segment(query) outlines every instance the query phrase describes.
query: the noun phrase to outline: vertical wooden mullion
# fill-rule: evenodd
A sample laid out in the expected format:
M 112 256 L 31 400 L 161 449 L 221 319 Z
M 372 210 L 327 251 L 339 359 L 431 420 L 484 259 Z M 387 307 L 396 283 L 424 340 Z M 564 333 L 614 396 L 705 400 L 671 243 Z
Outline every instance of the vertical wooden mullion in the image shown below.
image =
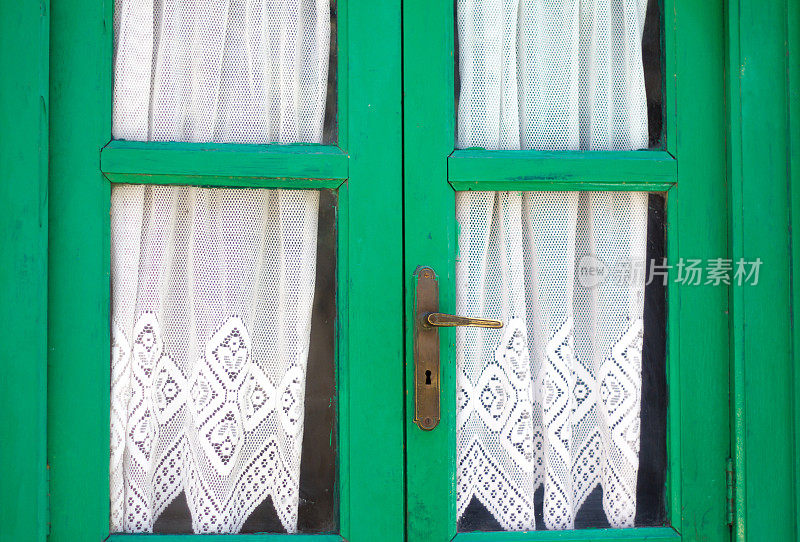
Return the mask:
M 734 462 L 736 469 L 736 494 L 735 535 L 737 539 L 790 540 L 797 532 L 796 504 L 797 464 L 794 434 L 798 422 L 794 418 L 797 387 L 788 375 L 796 375 L 792 359 L 792 311 L 797 309 L 791 305 L 792 247 L 791 219 L 797 209 L 796 180 L 797 124 L 790 119 L 796 103 L 788 101 L 793 89 L 796 102 L 797 46 L 795 41 L 787 48 L 788 37 L 797 37 L 798 9 L 792 0 L 763 3 L 750 0 L 730 0 L 727 25 L 730 54 L 729 100 L 730 143 L 731 258 L 751 261 L 759 258 L 763 261 L 757 286 L 733 286 L 731 298 L 731 313 L 733 394 Z
M 725 511 L 725 467 L 729 446 L 728 401 L 728 289 L 723 285 L 669 285 L 678 288 L 678 302 L 668 307 L 669 320 L 673 322 L 673 312 L 677 311 L 679 339 L 678 352 L 669 351 L 669 361 L 680 363 L 678 382 L 668 382 L 668 386 L 679 386 L 680 404 L 669 407 L 679 409 L 680 472 L 671 475 L 680 477 L 680 509 L 673 508 L 671 520 L 687 538 L 723 542 L 730 538 Z M 677 211 L 679 257 L 702 260 L 704 268 L 708 260 L 727 257 L 727 204 L 725 196 L 725 132 L 723 0 L 716 0 L 700 3 L 689 0 L 673 0 L 675 32 L 675 104 L 676 112 L 675 155 L 678 162 L 679 207 Z
M 336 394 L 338 401 L 336 412 L 337 417 L 336 421 L 338 434 L 337 465 L 337 487 L 339 502 L 339 525 L 341 533 L 350 532 L 351 511 L 350 488 L 350 448 L 349 443 L 350 425 L 349 380 L 349 328 L 347 319 L 349 303 L 348 277 L 349 271 L 349 190 L 346 182 L 337 190 L 336 231 L 337 246 L 336 309 L 335 331 L 334 329 L 336 358 L 335 371 Z
M 47 207 L 48 100 L 49 0 L 38 2 L 5 3 L 0 18 L 0 61 L 4 74 L 0 84 L 0 203 L 0 230 L 3 236 L 0 253 L 0 341 L 3 345 L 3 377 L 0 381 L 0 508 L 0 540 L 44 541 L 47 528 L 46 387 L 47 285 L 46 281 L 48 220 Z
M 48 455 L 51 468 L 51 541 L 102 540 L 109 531 L 109 429 L 110 329 L 110 237 L 109 224 L 110 186 L 99 171 L 100 149 L 110 140 L 111 68 L 111 2 L 76 0 L 69 3 L 54 3 L 52 15 L 51 51 L 50 214 L 51 218 L 50 239 L 48 359 Z
M 351 542 L 401 541 L 404 533 L 403 439 L 402 302 L 402 166 L 400 1 L 374 3 L 369 0 L 349 0 L 346 11 L 348 57 L 339 60 L 347 63 L 347 151 L 350 157 L 349 174 L 346 190 L 348 206 L 346 220 L 348 243 L 346 286 L 347 306 L 342 312 L 347 328 L 347 399 L 348 457 L 343 460 L 347 502 L 343 504 L 343 537 Z
M 733 260 L 742 256 L 742 199 L 741 161 L 736 157 L 740 157 L 742 151 L 741 114 L 741 91 L 739 83 L 740 51 L 739 0 L 727 0 L 725 25 L 726 53 L 726 95 L 728 107 L 727 131 L 728 135 L 727 162 L 729 230 L 728 235 L 729 254 Z M 732 465 L 738 473 L 733 499 L 733 512 L 732 539 L 744 541 L 745 525 L 745 500 L 747 479 L 744 475 L 744 450 L 741 437 L 745 430 L 744 405 L 744 369 L 742 361 L 743 320 L 740 315 L 743 302 L 743 288 L 730 288 L 729 293 L 730 320 L 729 329 L 730 361 L 730 420 Z
M 349 53 L 348 24 L 349 0 L 330 0 L 336 2 L 337 16 L 336 40 L 337 52 L 336 50 L 338 68 L 336 76 L 337 102 L 337 138 L 336 145 L 342 149 L 347 149 L 349 144 L 348 132 L 349 122 L 349 111 L 348 104 L 349 92 L 348 63 Z
M 676 281 L 677 275 L 676 268 L 672 267 L 669 271 L 669 280 L 666 293 L 666 354 L 667 402 L 667 437 L 666 441 L 667 451 L 666 500 L 665 505 L 668 524 L 681 533 L 682 528 L 681 484 L 682 480 L 681 461 L 681 386 L 669 384 L 673 382 L 680 382 L 681 373 L 680 354 L 680 291 L 680 287 Z M 679 185 L 674 185 L 666 194 L 666 255 L 668 262 L 673 265 L 680 259 L 680 227 L 678 220 L 680 205 L 680 192 Z
M 788 0 L 787 21 L 788 74 L 789 154 L 790 212 L 792 288 L 791 306 L 792 310 L 793 359 L 794 403 L 794 463 L 795 517 L 800 519 L 800 2 Z M 795 521 L 795 540 L 800 539 L 800 521 Z
M 675 157 L 677 142 L 677 112 L 676 101 L 677 97 L 676 88 L 678 74 L 675 69 L 677 44 L 677 27 L 675 23 L 675 3 L 679 0 L 661 0 L 662 18 L 664 33 L 663 45 L 664 49 L 663 69 L 664 85 L 664 119 L 666 135 L 666 150 Z M 660 0 L 649 0 L 651 2 Z

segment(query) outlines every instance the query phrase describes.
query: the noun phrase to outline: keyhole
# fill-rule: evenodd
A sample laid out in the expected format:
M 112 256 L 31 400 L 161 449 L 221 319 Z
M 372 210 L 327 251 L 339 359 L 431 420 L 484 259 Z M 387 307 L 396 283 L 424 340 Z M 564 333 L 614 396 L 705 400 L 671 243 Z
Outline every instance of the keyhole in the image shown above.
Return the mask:
M 425 384 L 427 385 L 431 385 L 431 374 L 432 374 L 430 370 L 426 370 L 425 375 L 426 379 L 425 380 Z

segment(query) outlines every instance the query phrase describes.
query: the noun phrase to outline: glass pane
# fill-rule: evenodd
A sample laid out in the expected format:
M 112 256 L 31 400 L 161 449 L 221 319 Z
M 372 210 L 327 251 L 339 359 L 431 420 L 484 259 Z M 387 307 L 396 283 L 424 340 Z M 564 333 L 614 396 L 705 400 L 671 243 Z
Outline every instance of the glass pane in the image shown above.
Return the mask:
M 336 407 L 334 327 L 336 284 L 336 193 L 328 190 L 232 189 L 114 184 L 111 207 L 112 278 L 111 489 L 111 532 L 203 533 L 214 532 L 335 532 L 338 528 L 336 492 Z
M 457 314 L 499 319 L 506 323 L 503 330 L 459 328 L 456 333 L 457 375 L 457 506 L 459 531 L 557 529 L 656 526 L 665 524 L 666 427 L 665 316 L 666 286 L 659 277 L 648 278 L 649 261 L 660 265 L 665 254 L 665 196 L 640 192 L 457 192 L 456 214 L 459 225 L 459 247 L 456 271 Z
M 115 0 L 114 25 L 114 73 L 113 138 L 126 140 L 255 143 L 289 143 L 300 142 L 335 144 L 337 138 L 336 99 L 337 92 L 336 17 L 336 0 L 303 0 L 291 3 L 268 0 L 264 2 L 198 2 L 187 0 L 154 3 Z
M 637 0 L 633 2 L 611 2 L 563 0 L 556 2 L 493 2 L 486 0 L 456 0 L 456 148 L 567 150 L 628 150 L 663 147 L 663 21 L 659 0 Z

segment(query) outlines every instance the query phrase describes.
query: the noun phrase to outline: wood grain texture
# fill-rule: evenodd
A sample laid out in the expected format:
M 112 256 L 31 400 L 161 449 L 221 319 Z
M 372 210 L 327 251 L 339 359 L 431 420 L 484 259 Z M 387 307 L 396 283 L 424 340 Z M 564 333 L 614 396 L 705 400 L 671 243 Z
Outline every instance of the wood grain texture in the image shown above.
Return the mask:
M 347 4 L 348 75 L 347 90 L 348 125 L 346 150 L 350 157 L 347 193 L 349 207 L 346 225 L 348 238 L 346 286 L 347 308 L 341 320 L 347 324 L 347 371 L 342 376 L 348 388 L 349 459 L 342 478 L 349 492 L 347 508 L 342 511 L 342 536 L 350 542 L 399 541 L 404 539 L 403 430 L 403 331 L 402 234 L 402 166 L 400 1 L 350 0 Z
M 789 123 L 790 227 L 791 243 L 791 267 L 792 271 L 791 284 L 793 374 L 794 388 L 794 466 L 795 518 L 800 518 L 800 2 L 794 0 L 787 2 L 787 33 L 788 91 Z M 800 541 L 800 521 L 795 520 L 795 539 Z
M 728 292 L 726 287 L 709 285 L 676 287 L 672 283 L 668 289 L 677 290 L 677 298 L 670 297 L 668 309 L 668 362 L 671 379 L 667 386 L 679 385 L 679 403 L 671 393 L 670 412 L 678 408 L 680 429 L 668 431 L 668 445 L 671 524 L 688 540 L 728 541 L 730 536 L 725 507 L 726 491 L 725 470 L 730 441 L 729 421 Z M 727 254 L 727 217 L 725 165 L 725 130 L 723 0 L 699 3 L 688 0 L 674 0 L 675 64 L 676 89 L 674 98 L 676 110 L 676 156 L 678 163 L 677 215 L 669 226 L 673 233 L 667 240 L 669 254 L 687 258 L 725 258 Z M 672 459 L 677 451 L 680 462 L 677 466 Z

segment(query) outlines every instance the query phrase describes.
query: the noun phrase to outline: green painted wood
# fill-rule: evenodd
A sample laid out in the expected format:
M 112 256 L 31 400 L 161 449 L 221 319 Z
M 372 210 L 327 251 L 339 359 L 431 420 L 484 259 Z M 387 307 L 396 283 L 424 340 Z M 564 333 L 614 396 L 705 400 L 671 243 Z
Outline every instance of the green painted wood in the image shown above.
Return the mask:
M 740 158 L 742 153 L 741 112 L 741 91 L 738 74 L 740 66 L 739 0 L 728 0 L 726 18 L 726 95 L 728 107 L 728 141 L 727 158 L 729 225 L 729 253 L 732 259 L 742 258 L 742 182 Z M 745 541 L 745 500 L 747 481 L 745 475 L 743 436 L 745 432 L 744 406 L 745 402 L 744 371 L 742 344 L 744 324 L 742 312 L 744 290 L 740 288 L 730 288 L 729 295 L 730 317 L 729 322 L 731 413 L 730 420 L 732 439 L 730 456 L 736 473 L 733 497 L 733 513 L 732 538 L 741 541 Z
M 244 178 L 321 179 L 347 179 L 347 156 L 339 147 L 315 145 L 258 145 L 212 144 L 172 142 L 150 142 L 112 141 L 101 151 L 101 169 L 110 179 L 121 174 L 135 174 L 177 176 L 238 177 Z
M 439 278 L 440 311 L 451 314 L 455 308 L 455 266 L 454 261 L 456 232 L 454 191 L 447 183 L 448 157 L 454 150 L 454 4 L 450 1 L 403 0 L 404 178 L 404 227 L 405 257 L 403 270 L 405 280 L 406 344 L 406 427 L 407 538 L 409 542 L 439 542 L 451 540 L 456 533 L 455 441 L 455 358 L 453 350 L 455 335 L 452 329 L 440 330 L 441 421 L 433 431 L 422 431 L 413 422 L 413 273 L 418 265 L 432 266 Z
M 110 312 L 109 305 L 110 255 L 109 232 L 110 185 L 100 171 L 100 150 L 110 140 L 111 70 L 111 2 L 76 0 L 53 3 L 51 16 L 50 217 L 48 299 L 48 458 L 51 468 L 51 542 L 101 541 L 109 534 L 109 452 Z
M 122 174 L 108 173 L 103 175 L 112 183 L 169 185 L 185 185 L 209 187 L 252 188 L 278 188 L 301 189 L 336 189 L 344 183 L 346 179 L 319 179 L 272 177 L 209 176 L 176 174 L 158 175 L 128 173 Z
M 725 507 L 726 491 L 725 470 L 729 447 L 728 291 L 725 287 L 707 285 L 678 287 L 677 299 L 670 293 L 668 312 L 668 355 L 670 386 L 678 385 L 679 403 L 675 404 L 674 393 L 670 391 L 670 411 L 678 410 L 679 430 L 669 426 L 668 442 L 671 524 L 688 540 L 726 541 L 730 539 Z M 676 83 L 674 100 L 676 109 L 676 156 L 678 163 L 677 213 L 670 225 L 672 235 L 667 240 L 669 255 L 703 259 L 727 257 L 727 211 L 725 173 L 725 130 L 723 0 L 715 0 L 699 3 L 688 0 L 674 0 L 675 64 Z M 668 246 L 677 242 L 676 253 Z M 674 463 L 676 453 L 680 461 L 679 466 Z
M 350 533 L 350 513 L 351 505 L 350 478 L 351 460 L 349 435 L 351 418 L 349 381 L 350 369 L 348 312 L 350 304 L 349 290 L 348 286 L 350 265 L 349 255 L 350 237 L 349 190 L 346 182 L 337 191 L 337 262 L 338 270 L 336 279 L 337 289 L 336 295 L 337 311 L 334 333 L 336 338 L 336 385 L 338 397 L 337 412 L 338 438 L 338 473 L 337 482 L 340 502 L 339 511 L 339 527 L 341 533 Z
M 727 210 L 725 192 L 725 143 L 723 1 L 698 3 L 687 0 L 668 0 L 665 6 L 667 151 L 616 153 L 454 150 L 453 7 L 409 0 L 404 3 L 405 248 L 406 306 L 406 381 L 411 382 L 413 358 L 410 316 L 413 299 L 412 274 L 417 265 L 431 265 L 439 274 L 442 311 L 450 311 L 454 305 L 454 261 L 456 249 L 453 189 L 507 190 L 511 189 L 634 190 L 668 191 L 668 256 L 673 263 L 679 258 L 715 258 L 727 255 Z M 725 519 L 725 463 L 729 447 L 728 404 L 727 288 L 721 286 L 680 287 L 672 283 L 668 289 L 667 366 L 669 383 L 667 500 L 669 523 L 686 540 L 726 541 L 730 534 Z M 407 385 L 407 526 L 409 540 L 451 540 L 455 534 L 455 405 L 454 336 L 449 330 L 442 339 L 442 421 L 435 430 L 425 433 L 412 424 L 413 390 Z M 469 535 L 483 541 L 514 535 L 495 533 Z M 621 536 L 639 538 L 651 533 L 637 528 Z M 577 539 L 596 539 L 599 531 L 581 531 Z
M 48 115 L 49 101 L 48 82 L 49 0 L 37 2 L 4 3 L 0 11 L 0 64 L 4 74 L 0 82 L 0 208 L 0 230 L 4 239 L 0 244 L 0 340 L 6 346 L 2 364 L 3 377 L 0 383 L 0 541 L 45 541 L 47 529 L 46 390 L 46 349 L 47 233 Z
M 630 181 L 608 182 L 595 182 L 575 180 L 504 180 L 500 181 L 490 180 L 458 181 L 448 181 L 455 191 L 467 191 L 471 190 L 482 191 L 510 190 L 515 191 L 549 191 L 553 190 L 576 191 L 638 191 L 661 192 L 669 190 L 676 183 L 664 182 Z
M 787 7 L 787 28 L 789 129 L 790 217 L 792 286 L 792 341 L 794 394 L 794 453 L 795 517 L 800 517 L 800 1 L 789 1 Z M 795 521 L 795 540 L 800 539 L 800 521 Z
M 400 271 L 402 264 L 402 153 L 401 18 L 400 1 L 351 0 L 347 2 L 348 76 L 347 86 L 349 177 L 347 185 L 349 204 L 347 229 L 349 238 L 347 290 L 348 364 L 346 377 L 349 394 L 349 468 L 341 476 L 349 485 L 349 502 L 341 517 L 349 516 L 341 532 L 348 542 L 399 541 L 404 537 L 403 434 L 403 281 Z
M 791 185 L 784 181 L 774 133 L 780 138 L 781 109 L 795 111 L 798 68 L 777 51 L 782 38 L 771 29 L 788 27 L 796 50 L 797 3 L 760 10 L 761 4 L 742 2 L 744 14 L 740 23 L 738 2 L 728 2 L 729 39 L 734 52 L 727 56 L 716 36 L 722 21 L 720 2 L 693 5 L 685 0 L 667 1 L 667 104 L 677 112 L 667 131 L 667 149 L 680 163 L 680 205 L 677 185 L 669 191 L 669 255 L 718 257 L 729 241 L 716 218 L 726 214 L 725 193 L 731 205 L 731 257 L 750 256 L 746 248 L 763 249 L 764 239 L 778 247 L 764 249 L 777 263 L 763 288 L 754 292 L 731 290 L 731 308 L 735 425 L 742 435 L 733 449 L 740 469 L 738 501 L 737 535 L 788 537 L 798 526 L 789 503 L 800 503 L 793 480 L 773 476 L 787 465 L 799 465 L 786 449 L 800 417 L 787 421 L 800 387 L 787 381 L 775 394 L 766 381 L 788 368 L 785 348 L 774 358 L 758 350 L 764 329 L 779 328 L 766 338 L 788 345 L 785 279 L 790 245 L 797 270 L 797 238 L 784 231 L 791 201 L 792 225 L 798 223 L 797 166 L 791 166 Z M 51 241 L 50 315 L 50 460 L 53 464 L 54 540 L 100 539 L 107 528 L 107 403 L 108 304 L 107 186 L 97 167 L 100 150 L 109 137 L 110 49 L 108 6 L 81 0 L 54 9 L 52 69 Z M 723 314 L 727 308 L 726 294 L 707 288 L 670 290 L 669 371 L 671 386 L 669 490 L 672 522 L 690 539 L 724 540 L 717 503 L 724 492 L 724 457 L 729 436 L 714 423 L 722 406 L 720 386 L 729 382 L 715 361 L 728 349 Z M 431 180 L 447 178 L 447 156 L 452 150 L 452 27 L 439 24 L 452 16 L 452 6 L 433 6 L 409 0 L 406 4 L 406 56 L 439 52 L 418 65 L 406 65 L 406 203 L 418 209 L 432 201 L 442 213 L 407 214 L 406 279 L 418 262 L 431 265 L 452 281 L 452 189 Z M 375 459 L 360 468 L 350 461 L 376 440 L 400 451 L 397 431 L 359 432 L 356 449 L 342 453 L 342 530 L 365 539 L 395 531 L 402 496 L 401 471 Z M 454 453 L 440 433 L 419 436 L 408 426 L 409 537 L 453 532 L 453 483 L 438 473 Z M 352 60 L 357 78 L 340 78 L 341 102 L 362 100 L 354 113 L 354 146 L 360 141 L 372 152 L 380 143 L 367 143 L 369 128 L 385 122 L 390 138 L 398 138 L 399 108 L 377 92 L 382 80 L 374 71 L 400 69 L 394 61 L 374 67 L 366 56 Z M 368 218 L 356 218 L 340 210 L 342 232 L 379 224 L 399 229 L 397 173 L 385 171 L 399 155 L 385 148 L 366 161 L 357 178 L 376 177 L 389 192 L 375 206 L 363 183 L 354 191 L 353 216 L 368 205 Z M 732 121 L 730 190 L 722 183 L 719 156 L 723 118 L 720 65 L 725 58 L 737 69 L 728 94 Z M 24 60 L 34 50 L 5 47 L 2 65 L 22 66 L 9 72 L 23 75 L 38 62 Z M 340 408 L 373 408 L 379 394 L 356 382 L 356 396 Z M 357 380 L 366 366 L 344 367 L 349 349 L 346 342 L 339 345 L 342 388 Z M 353 485 L 356 502 L 376 526 L 351 528 L 349 490 Z M 371 49 L 374 36 L 366 37 L 367 15 L 350 19 L 343 3 L 339 15 L 361 33 L 360 48 Z M 375 230 L 351 239 L 361 264 L 380 236 Z M 379 301 L 391 301 L 390 287 L 400 283 L 400 277 L 384 282 L 371 278 L 366 282 Z M 2 33 L 21 43 L 37 31 L 8 16 L 9 30 Z M 390 365 L 400 357 L 401 344 L 382 345 L 375 340 L 368 344 Z M 388 273 L 398 254 L 389 250 L 366 270 Z M 40 507 L 10 508 L 16 521 L 37 510 L 36 528 L 42 530 L 44 503 Z M 397 32 L 398 6 L 388 6 L 377 15 Z M 0 148 L 21 148 L 29 134 L 21 127 Z M 789 124 L 792 165 L 797 163 L 797 114 Z M 346 316 L 371 307 L 365 295 L 354 293 L 356 304 L 343 309 Z M 3 105 L 11 102 L 14 117 L 30 114 L 29 102 L 3 99 Z M 387 33 L 370 59 L 400 46 Z M 383 422 L 402 415 L 399 402 L 380 408 Z M 39 140 L 38 162 L 15 160 L 14 169 L 33 163 L 42 171 L 45 141 Z M 418 489 L 451 492 L 444 500 L 421 498 Z M 782 76 L 788 66 L 792 98 L 787 104 Z M 443 285 L 443 307 L 452 308 L 452 286 Z M 377 378 L 393 380 L 400 370 L 378 369 Z M 760 483 L 745 485 L 749 478 L 770 480 L 768 493 Z M 357 287 L 341 274 L 342 290 Z M 32 204 L 23 217 L 42 216 Z M 37 187 L 38 204 L 45 200 L 46 188 Z M 412 238 L 430 240 L 426 246 L 412 246 Z M 775 306 L 778 314 L 765 315 L 760 308 Z M 389 480 L 378 490 L 368 487 L 377 480 Z M 665 189 L 670 181 L 654 181 L 653 188 Z M 383 324 L 380 334 L 391 338 L 390 326 Z M 339 143 L 350 148 L 346 128 Z M 339 36 L 347 36 L 349 24 L 342 24 Z M 24 495 L 15 494 L 14 506 L 24 502 Z M 612 189 L 613 180 L 594 189 Z M 375 103 L 386 113 L 371 114 Z M 38 125 L 47 124 L 40 107 Z M 11 452 L 30 460 L 19 447 Z M 349 304 L 350 295 L 342 293 L 342 304 Z M 37 245 L 25 242 L 26 251 Z
M 741 0 L 731 3 L 728 20 L 731 107 L 729 113 L 731 128 L 730 191 L 732 226 L 732 258 L 763 259 L 758 287 L 734 288 L 731 313 L 735 443 L 733 448 L 737 481 L 735 531 L 737 539 L 790 540 L 797 534 L 797 477 L 793 433 L 797 426 L 794 414 L 796 385 L 788 375 L 793 375 L 791 321 L 791 239 L 788 225 L 796 203 L 791 204 L 793 194 L 790 173 L 793 155 L 789 114 L 790 76 L 797 73 L 796 65 L 790 72 L 787 45 L 790 29 L 796 39 L 797 13 L 796 3 L 786 1 L 765 3 Z M 788 21 L 789 5 L 795 18 Z
M 680 287 L 675 287 L 677 272 L 675 267 L 669 270 L 668 279 L 672 287 L 667 287 L 666 356 L 666 365 L 668 402 L 667 417 L 667 474 L 665 487 L 666 495 L 666 512 L 671 526 L 677 529 L 681 528 L 681 466 L 682 462 L 681 397 L 681 386 L 669 384 L 681 381 L 681 364 L 679 364 L 681 315 L 680 308 Z M 669 262 L 678 262 L 680 257 L 679 240 L 679 186 L 675 185 L 666 194 L 666 255 Z
M 547 542 L 551 541 L 576 542 L 588 540 L 595 540 L 607 542 L 637 541 L 658 542 L 677 542 L 681 540 L 681 536 L 673 529 L 668 527 L 655 528 L 623 529 L 586 529 L 570 531 L 538 531 L 491 533 L 481 532 L 459 533 L 452 542 Z
M 348 0 L 332 0 L 331 4 L 335 4 L 337 14 L 335 47 L 338 47 L 337 62 L 337 113 L 336 117 L 337 129 L 337 144 L 342 149 L 349 149 L 349 87 L 348 64 L 347 59 L 349 58 L 350 42 L 348 38 Z
M 455 150 L 448 160 L 448 177 L 451 182 L 472 181 L 478 182 L 501 181 L 541 181 L 566 180 L 600 182 L 628 182 L 635 180 L 641 183 L 652 182 L 656 183 L 675 182 L 677 175 L 677 161 L 665 151 L 613 152 L 589 151 L 505 151 L 469 150 Z
M 50 378 L 48 431 L 52 468 L 53 541 L 102 540 L 108 537 L 109 319 L 109 179 L 120 182 L 183 183 L 196 180 L 202 185 L 305 188 L 338 187 L 338 253 L 337 382 L 339 394 L 339 484 L 341 536 L 318 535 L 314 539 L 359 541 L 402 540 L 404 532 L 402 318 L 401 236 L 402 216 L 401 168 L 400 2 L 376 5 L 360 0 L 339 4 L 339 144 L 344 148 L 300 145 L 268 146 L 114 142 L 110 143 L 111 3 L 77 0 L 53 13 L 52 93 L 54 102 L 51 165 L 51 262 L 49 308 Z M 275 539 L 271 536 L 246 537 L 230 535 L 231 540 Z M 112 536 L 112 540 L 126 540 L 144 535 Z
M 664 84 L 662 89 L 664 94 L 664 120 L 663 129 L 666 136 L 666 151 L 675 157 L 677 140 L 676 101 L 672 98 L 677 95 L 677 73 L 676 69 L 677 59 L 677 45 L 676 4 L 679 0 L 661 0 L 662 18 L 664 27 L 663 52 Z

